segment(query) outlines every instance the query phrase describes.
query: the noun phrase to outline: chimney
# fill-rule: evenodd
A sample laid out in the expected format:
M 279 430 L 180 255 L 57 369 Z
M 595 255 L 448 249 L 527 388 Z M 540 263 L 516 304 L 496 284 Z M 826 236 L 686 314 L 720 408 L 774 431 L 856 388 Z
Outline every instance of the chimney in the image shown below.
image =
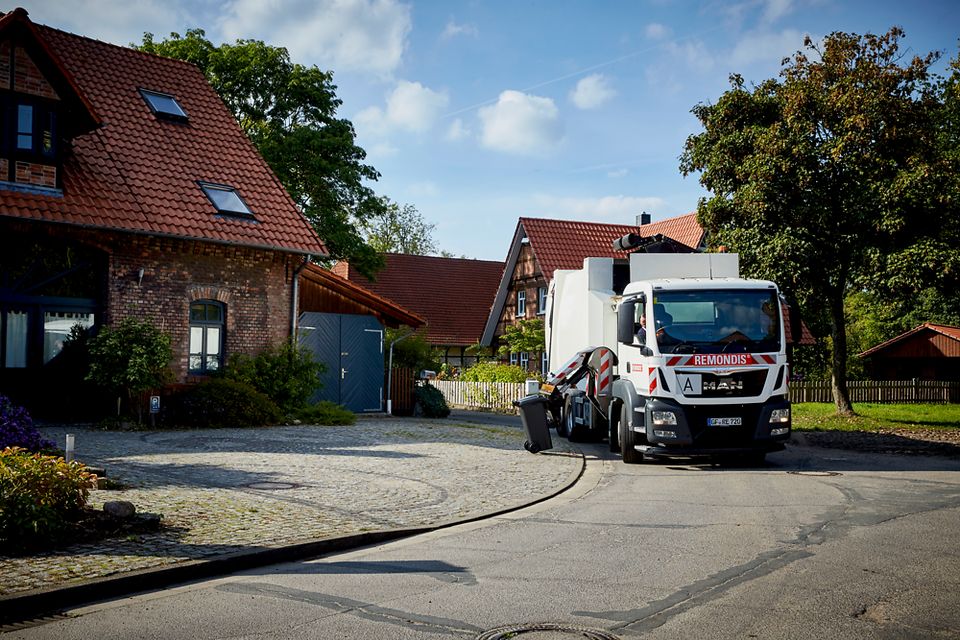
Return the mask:
M 651 216 L 648 212 L 643 212 L 636 217 L 637 226 L 642 226 L 647 225 L 651 223 Z

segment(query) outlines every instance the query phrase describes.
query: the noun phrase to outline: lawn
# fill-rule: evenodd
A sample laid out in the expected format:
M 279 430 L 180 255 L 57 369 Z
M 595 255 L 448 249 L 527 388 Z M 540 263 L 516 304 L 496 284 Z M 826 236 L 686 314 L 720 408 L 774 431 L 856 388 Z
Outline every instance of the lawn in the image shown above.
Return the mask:
M 858 403 L 854 405 L 854 410 L 860 415 L 850 418 L 837 417 L 834 404 L 820 403 L 800 403 L 793 405 L 793 429 L 799 431 L 881 431 L 893 429 L 900 430 L 928 430 L 933 429 L 960 430 L 960 404 L 937 405 L 929 404 L 882 404 Z

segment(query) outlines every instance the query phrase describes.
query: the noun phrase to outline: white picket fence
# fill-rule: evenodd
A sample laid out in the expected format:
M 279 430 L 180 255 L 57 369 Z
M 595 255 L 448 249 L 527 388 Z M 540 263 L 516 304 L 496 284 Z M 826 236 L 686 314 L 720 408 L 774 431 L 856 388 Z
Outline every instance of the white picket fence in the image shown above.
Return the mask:
M 448 404 L 451 408 L 493 411 L 505 413 L 517 413 L 517 409 L 511 404 L 525 396 L 525 385 L 521 383 L 488 383 L 434 380 L 430 383 L 441 391 Z

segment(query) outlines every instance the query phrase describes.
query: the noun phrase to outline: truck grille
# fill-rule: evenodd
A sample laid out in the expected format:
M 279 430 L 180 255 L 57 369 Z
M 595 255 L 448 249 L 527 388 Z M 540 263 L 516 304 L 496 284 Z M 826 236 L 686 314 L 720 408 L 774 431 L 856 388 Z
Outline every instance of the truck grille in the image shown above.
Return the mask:
M 756 397 L 762 393 L 768 372 L 765 368 L 764 370 L 736 373 L 728 375 L 720 375 L 703 372 L 702 377 L 702 392 L 699 397 Z

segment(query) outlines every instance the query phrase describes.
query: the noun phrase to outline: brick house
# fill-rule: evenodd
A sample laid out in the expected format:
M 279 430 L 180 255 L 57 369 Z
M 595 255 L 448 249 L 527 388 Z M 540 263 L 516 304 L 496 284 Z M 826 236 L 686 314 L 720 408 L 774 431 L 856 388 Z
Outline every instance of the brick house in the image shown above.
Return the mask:
M 81 37 L 31 22 L 25 10 L 17 9 L 0 17 L 0 87 L 6 114 L 0 150 L 0 391 L 15 395 L 39 388 L 48 394 L 63 338 L 74 324 L 92 328 L 131 317 L 151 320 L 172 337 L 173 369 L 178 382 L 218 370 L 232 352 L 253 352 L 289 337 L 295 329 L 297 276 L 310 256 L 327 254 L 322 242 L 196 66 Z
M 522 217 L 518 221 L 494 303 L 483 330 L 482 342 L 496 349 L 506 327 L 527 319 L 544 317 L 548 285 L 556 269 L 581 269 L 585 257 L 608 257 L 627 265 L 629 254 L 613 250 L 612 241 L 629 233 L 648 237 L 660 235 L 678 251 L 696 251 L 705 249 L 705 233 L 696 220 L 696 214 L 688 214 L 652 223 L 648 214 L 642 214 L 635 225 L 625 225 Z M 528 353 L 510 353 L 509 362 L 531 371 L 546 372 L 547 364 L 545 351 Z
M 438 353 L 442 363 L 459 368 L 475 364 L 479 356 L 468 352 L 469 348 L 479 342 L 504 269 L 503 262 L 402 254 L 384 254 L 385 266 L 378 274 L 375 282 L 371 282 L 346 262 L 340 262 L 332 269 L 335 273 L 410 310 L 426 320 L 425 337 Z

